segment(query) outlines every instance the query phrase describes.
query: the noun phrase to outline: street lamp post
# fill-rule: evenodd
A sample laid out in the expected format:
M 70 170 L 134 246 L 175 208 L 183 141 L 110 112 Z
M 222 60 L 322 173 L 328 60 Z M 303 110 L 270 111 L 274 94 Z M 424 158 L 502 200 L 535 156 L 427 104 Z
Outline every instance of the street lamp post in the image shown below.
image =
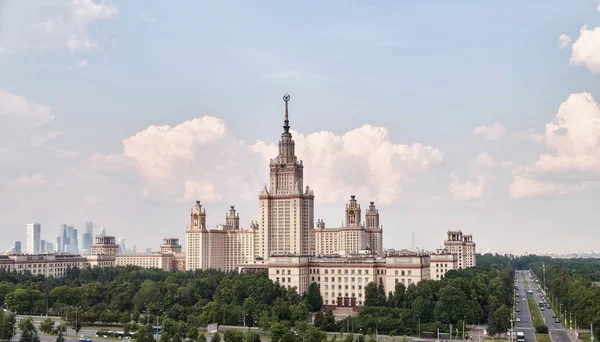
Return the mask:
M 75 330 L 76 334 L 76 338 L 79 331 L 78 326 L 78 310 L 80 307 L 78 304 L 75 309 L 76 309 L 75 322 Z
M 420 320 L 420 316 L 418 316 L 418 337 L 421 338 L 421 332 L 420 323 L 421 325 Z
M 543 281 L 544 291 L 546 288 L 546 279 L 545 264 L 543 264 Z
M 378 341 L 378 325 L 379 325 L 381 321 L 378 321 L 376 324 L 376 341 Z

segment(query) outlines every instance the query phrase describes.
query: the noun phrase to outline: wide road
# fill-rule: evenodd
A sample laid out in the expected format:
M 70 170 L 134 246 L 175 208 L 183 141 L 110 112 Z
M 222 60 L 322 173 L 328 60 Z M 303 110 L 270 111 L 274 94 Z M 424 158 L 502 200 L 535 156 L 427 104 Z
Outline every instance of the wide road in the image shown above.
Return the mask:
M 556 323 L 555 318 L 551 317 L 555 314 L 554 310 L 557 309 L 552 307 L 551 309 L 544 308 L 546 309 L 540 312 L 545 323 L 549 329 L 551 338 L 553 342 L 572 342 L 571 338 L 569 337 L 568 322 L 566 322 L 567 329 L 564 329 L 562 324 L 564 318 L 560 318 L 561 323 Z M 532 290 L 534 291 L 534 297 L 537 302 L 543 299 L 543 296 L 541 292 L 537 292 L 537 287 L 532 286 Z M 529 284 L 533 284 L 532 280 Z
M 516 278 L 519 284 L 516 290 L 516 294 L 520 295 L 516 299 L 516 309 L 518 309 L 518 312 L 516 312 L 516 316 L 519 320 L 519 322 L 516 322 L 516 326 L 515 331 L 524 333 L 526 342 L 536 342 L 535 331 L 533 326 L 532 319 L 528 306 L 526 299 L 525 285 L 527 274 L 525 271 L 520 271 L 516 273 Z

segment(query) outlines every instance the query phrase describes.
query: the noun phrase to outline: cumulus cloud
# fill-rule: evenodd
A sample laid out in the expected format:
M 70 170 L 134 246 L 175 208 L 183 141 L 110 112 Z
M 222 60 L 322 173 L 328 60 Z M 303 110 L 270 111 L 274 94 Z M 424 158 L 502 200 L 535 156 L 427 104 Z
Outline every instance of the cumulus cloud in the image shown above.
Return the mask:
M 501 138 L 507 133 L 507 129 L 501 124 L 495 121 L 492 125 L 486 126 L 477 126 L 472 133 L 472 135 L 480 136 L 486 140 L 496 140 Z
M 553 120 L 546 124 L 542 142 L 552 152 L 541 154 L 533 164 L 515 168 L 511 193 L 517 194 L 512 197 L 527 197 L 529 192 L 533 195 L 538 195 L 550 193 L 564 193 L 570 191 L 587 189 L 594 182 L 600 179 L 600 107 L 591 94 L 586 93 L 571 94 L 566 101 L 561 104 Z M 548 177 L 553 179 L 548 181 Z
M 145 21 L 151 23 L 155 22 L 155 20 L 153 16 L 150 13 L 146 12 L 141 12 L 140 14 L 140 18 Z
M 33 4 L 23 1 L 5 2 L 0 20 L 0 46 L 3 46 L 4 53 L 18 53 L 29 51 L 66 48 L 73 52 L 88 52 L 97 48 L 98 44 L 95 38 L 89 33 L 91 25 L 100 20 L 106 20 L 118 15 L 118 10 L 110 0 L 75 0 L 71 1 L 53 0 L 48 0 Z
M 51 131 L 44 127 L 54 119 L 54 115 L 50 107 L 32 102 L 25 97 L 6 90 L 0 89 L 0 120 L 2 123 L 0 126 L 0 147 L 19 145 L 24 143 L 28 144 L 43 145 L 47 142 L 61 135 L 61 132 Z
M 571 42 L 571 38 L 567 35 L 565 34 L 561 34 L 558 39 L 558 43 L 557 44 L 559 49 L 563 49 L 567 47 Z
M 19 188 L 28 189 L 40 189 L 44 188 L 48 185 L 48 181 L 45 176 L 39 173 L 36 173 L 30 176 L 24 174 L 18 178 L 7 182 L 7 187 L 13 189 Z
M 600 26 L 593 29 L 588 29 L 587 26 L 583 26 L 580 31 L 580 35 L 576 41 L 572 44 L 572 53 L 570 59 L 570 63 L 573 65 L 580 66 L 584 65 L 593 73 L 600 73 Z
M 236 197 L 245 200 L 254 199 L 262 186 L 268 180 L 267 167 L 269 160 L 277 156 L 277 145 L 258 141 L 251 144 L 236 139 L 222 119 L 207 116 L 184 122 L 176 126 L 152 126 L 123 141 L 123 154 L 118 156 L 96 156 L 97 161 L 108 159 L 128 159 L 132 167 L 142 176 L 145 182 L 142 192 L 146 197 L 167 196 L 171 199 L 186 201 L 197 199 L 212 201 Z M 443 160 L 443 153 L 434 147 L 416 143 L 410 145 L 392 143 L 385 128 L 366 125 L 341 135 L 325 131 L 308 134 L 293 132 L 296 145 L 296 155 L 305 162 L 305 183 L 315 189 L 320 201 L 326 203 L 344 201 L 350 193 L 384 203 L 391 203 L 400 196 L 404 183 L 410 181 L 413 173 L 427 169 Z
M 486 183 L 486 178 L 482 175 L 478 175 L 475 181 L 471 181 L 467 180 L 463 181 L 453 172 L 451 175 L 452 181 L 448 188 L 452 196 L 453 200 L 462 201 L 475 201 L 481 199 L 482 195 L 483 195 Z
M 522 176 L 515 176 L 510 186 L 510 196 L 517 199 L 520 198 L 533 197 L 543 195 L 556 194 L 560 194 L 560 195 L 575 191 L 581 191 L 600 186 L 600 182 L 596 181 L 588 181 L 575 184 L 566 184 L 558 182 L 547 181 L 524 177 Z
M 88 67 L 90 64 L 88 60 L 86 59 L 82 59 L 84 60 L 78 60 L 76 64 L 78 68 L 82 69 Z
M 486 169 L 499 168 L 504 168 L 513 167 L 514 163 L 510 161 L 499 161 L 486 152 L 478 154 L 473 163 L 477 167 Z

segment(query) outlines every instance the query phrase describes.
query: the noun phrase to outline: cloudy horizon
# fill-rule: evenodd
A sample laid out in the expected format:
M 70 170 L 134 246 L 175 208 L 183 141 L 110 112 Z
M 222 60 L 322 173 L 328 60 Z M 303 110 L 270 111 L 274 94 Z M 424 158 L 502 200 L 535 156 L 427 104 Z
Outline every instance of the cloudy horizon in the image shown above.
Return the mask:
M 157 2 L 133 2 L 78 0 L 70 2 L 0 2 L 0 155 L 0 215 L 0 224 L 7 250 L 16 239 L 25 242 L 26 223 L 42 223 L 42 238 L 53 243 L 63 222 L 81 229 L 88 219 L 114 236 L 126 238 L 128 246 L 157 249 L 164 237 L 177 237 L 184 243 L 190 208 L 197 199 L 206 207 L 209 227 L 223 222 L 229 205 L 236 205 L 244 228 L 258 218 L 258 194 L 268 179 L 268 162 L 276 156 L 284 113 L 283 93 L 290 93 L 290 121 L 298 158 L 305 163 L 304 183 L 315 191 L 315 218 L 322 218 L 328 227 L 340 227 L 349 195 L 355 195 L 364 210 L 372 200 L 380 210 L 385 248 L 412 248 L 414 232 L 415 247 L 431 250 L 442 246 L 448 229 L 472 233 L 479 251 L 527 252 L 597 250 L 600 190 L 600 14 L 597 1 L 557 2 L 541 6 L 525 5 L 515 14 L 509 4 L 364 4 L 352 2 L 309 3 L 299 7 L 286 3 L 231 2 L 236 5 L 182 2 L 176 8 Z

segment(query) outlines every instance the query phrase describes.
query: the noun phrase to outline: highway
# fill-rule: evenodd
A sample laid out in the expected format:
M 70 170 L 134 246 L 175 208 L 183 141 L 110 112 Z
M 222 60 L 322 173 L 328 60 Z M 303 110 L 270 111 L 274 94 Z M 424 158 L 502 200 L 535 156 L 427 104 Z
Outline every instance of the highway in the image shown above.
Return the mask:
M 519 284 L 516 290 L 516 294 L 520 295 L 516 299 L 516 309 L 518 309 L 518 312 L 516 312 L 516 317 L 521 321 L 516 322 L 516 326 L 515 331 L 519 332 L 520 331 L 524 333 L 526 342 L 536 342 L 535 331 L 533 325 L 531 315 L 528 306 L 526 299 L 525 285 L 526 277 L 526 272 L 522 271 L 518 271 L 516 278 Z
M 555 308 L 550 309 L 546 308 L 544 311 L 540 311 L 545 324 L 548 326 L 550 334 L 551 340 L 554 342 L 572 342 L 572 341 L 568 334 L 568 330 L 569 329 L 565 330 L 562 324 L 562 317 L 561 319 L 561 323 L 556 323 L 553 317 Z M 537 291 L 538 286 L 534 283 L 533 279 L 528 276 L 528 280 L 530 287 L 534 294 L 533 295 L 536 301 L 537 302 L 544 299 L 542 293 Z M 526 305 L 527 307 L 526 302 L 522 302 Z M 539 306 L 537 309 L 540 310 Z

